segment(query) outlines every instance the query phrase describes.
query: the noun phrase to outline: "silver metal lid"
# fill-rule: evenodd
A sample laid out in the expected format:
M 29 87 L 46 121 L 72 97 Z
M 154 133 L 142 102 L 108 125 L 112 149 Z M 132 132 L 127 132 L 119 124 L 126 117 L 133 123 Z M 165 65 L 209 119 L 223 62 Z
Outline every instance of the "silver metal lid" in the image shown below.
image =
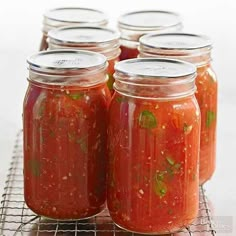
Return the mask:
M 60 28 L 53 30 L 49 31 L 48 36 L 49 40 L 58 43 L 81 44 L 90 44 L 105 43 L 109 42 L 118 41 L 120 36 L 118 33 L 110 29 L 95 27 L 62 27 L 64 28 Z
M 66 71 L 66 72 L 71 71 L 78 71 L 78 75 L 83 71 L 89 71 L 94 69 L 98 70 L 99 69 L 105 69 L 107 64 L 106 61 L 106 57 L 100 54 L 93 52 L 82 50 L 84 51 L 74 50 L 54 50 L 52 51 L 46 51 L 40 52 L 28 58 L 27 61 L 31 70 L 41 73 L 58 73 Z
M 120 28 L 124 28 L 132 30 L 143 31 L 157 30 L 160 29 L 160 30 L 171 27 L 175 27 L 179 25 L 181 26 L 181 21 L 179 15 L 173 12 L 165 11 L 151 10 L 147 10 L 145 11 L 141 11 L 131 12 L 123 15 L 119 18 L 118 23 Z
M 139 41 L 141 45 L 151 48 L 156 48 L 170 50 L 192 50 L 204 48 L 209 47 L 211 47 L 211 43 L 210 39 L 206 36 L 193 34 L 181 33 L 168 33 L 166 34 L 150 34 L 142 36 Z
M 115 65 L 115 68 L 116 72 L 124 74 L 131 77 L 133 76 L 136 77 L 148 77 L 169 78 L 173 78 L 189 76 L 194 75 L 196 72 L 196 67 L 188 62 L 184 62 L 179 60 L 164 59 L 148 58 L 137 58 L 139 59 L 134 59 L 126 60 L 119 62 Z
M 64 7 L 66 8 L 60 8 L 52 9 L 45 13 L 44 16 L 44 30 L 46 31 L 52 28 L 70 25 L 74 25 L 93 26 L 105 26 L 108 22 L 107 16 L 102 12 L 97 10 L 86 8 L 68 7 Z

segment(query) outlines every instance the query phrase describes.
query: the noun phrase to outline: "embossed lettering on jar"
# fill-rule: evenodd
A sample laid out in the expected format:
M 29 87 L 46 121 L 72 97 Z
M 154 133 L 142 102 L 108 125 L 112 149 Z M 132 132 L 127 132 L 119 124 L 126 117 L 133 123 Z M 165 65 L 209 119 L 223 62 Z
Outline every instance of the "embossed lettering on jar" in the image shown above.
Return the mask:
M 44 51 L 28 58 L 29 70 L 29 85 L 24 101 L 23 119 L 24 137 L 24 195 L 27 206 L 37 214 L 54 219 L 78 219 L 87 218 L 99 213 L 103 209 L 106 198 L 106 157 L 107 113 L 110 94 L 106 84 L 107 80 L 106 71 L 106 58 L 102 55 L 92 52 L 67 50 Z
M 112 99 L 109 111 L 108 140 L 109 154 L 108 198 L 107 203 L 110 214 L 115 223 L 123 228 L 137 233 L 162 234 L 176 231 L 192 222 L 198 213 L 198 197 L 199 183 L 198 172 L 200 132 L 200 111 L 194 94 L 196 70 L 194 66 L 185 62 L 173 60 L 145 59 L 131 59 L 116 63 L 115 81 L 114 86 L 115 92 Z
M 119 34 L 112 30 L 103 28 L 91 27 L 66 27 L 53 30 L 48 33 L 48 41 L 50 50 L 55 49 L 59 49 L 66 48 L 92 51 L 100 53 L 107 57 L 108 63 L 108 70 L 107 68 L 109 79 L 107 84 L 112 94 L 113 92 L 113 86 L 114 78 L 113 80 L 114 67 L 115 63 L 119 60 L 120 51 Z
M 118 26 L 121 33 L 121 51 L 120 60 L 135 58 L 138 56 L 138 51 L 139 39 L 142 35 L 155 32 L 161 34 L 159 33 L 175 32 L 181 30 L 182 26 L 181 21 L 179 15 L 173 12 L 153 10 L 147 10 L 145 11 L 130 12 L 121 16 L 118 21 Z
M 216 136 L 217 114 L 217 94 L 218 87 L 215 73 L 212 68 L 211 63 L 211 52 L 212 46 L 210 39 L 206 36 L 180 33 L 173 34 L 167 34 L 159 35 L 155 34 L 144 36 L 140 39 L 140 57 L 160 57 L 180 59 L 193 63 L 197 66 L 197 74 L 196 83 L 197 87 L 196 96 L 201 112 L 201 130 L 200 153 L 200 184 L 202 184 L 209 180 L 214 174 L 216 163 Z
M 60 28 L 58 27 L 73 26 L 85 26 L 102 27 L 106 26 L 108 22 L 107 17 L 103 12 L 93 9 L 86 8 L 70 7 L 65 7 L 61 8 L 58 8 L 52 9 L 48 11 L 44 14 L 43 27 L 43 34 L 40 46 L 40 51 L 45 50 L 48 48 L 47 37 L 48 32 L 53 29 Z

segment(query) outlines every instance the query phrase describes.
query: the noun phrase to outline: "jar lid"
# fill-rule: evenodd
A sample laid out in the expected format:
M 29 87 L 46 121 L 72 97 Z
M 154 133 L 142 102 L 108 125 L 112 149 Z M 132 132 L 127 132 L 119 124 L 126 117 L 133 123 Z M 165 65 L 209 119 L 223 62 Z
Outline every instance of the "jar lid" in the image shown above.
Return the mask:
M 57 27 L 69 25 L 74 24 L 79 25 L 98 26 L 102 26 L 108 24 L 108 20 L 106 16 L 103 12 L 93 9 L 85 8 L 70 7 L 66 7 L 64 8 L 60 8 L 52 9 L 45 13 L 44 16 L 44 24 L 48 26 L 49 27 Z
M 196 67 L 190 63 L 178 60 L 167 59 L 145 58 L 137 58 L 139 59 L 134 59 L 126 60 L 119 62 L 115 65 L 115 68 L 116 72 L 123 74 L 130 77 L 147 77 L 168 78 L 173 78 L 190 76 L 195 75 L 196 71 Z
M 27 59 L 30 69 L 40 73 L 50 73 L 57 74 L 65 73 L 69 71 L 74 71 L 74 74 L 80 74 L 85 72 L 93 72 L 93 70 L 101 70 L 106 68 L 107 64 L 106 57 L 100 54 L 93 52 L 82 50 L 84 51 L 76 50 L 54 50 L 50 51 L 46 51 L 40 52 L 32 56 Z
M 211 43 L 210 39 L 206 36 L 193 34 L 181 33 L 168 33 L 166 34 L 151 34 L 145 35 L 140 38 L 140 44 L 147 47 L 152 48 L 167 50 L 192 50 L 204 48 L 209 47 L 211 47 Z
M 116 43 L 119 39 L 120 35 L 114 31 L 110 29 L 95 27 L 63 27 L 65 28 L 60 28 L 49 31 L 48 36 L 49 40 L 59 44 L 63 43 L 68 44 L 92 44 L 112 42 L 115 41 Z
M 166 11 L 150 10 L 144 10 L 146 11 L 141 11 L 131 12 L 123 15 L 119 18 L 118 23 L 120 27 L 121 28 L 122 28 L 139 31 L 161 30 L 167 28 L 179 26 L 181 27 L 181 21 L 179 15 L 173 12 Z

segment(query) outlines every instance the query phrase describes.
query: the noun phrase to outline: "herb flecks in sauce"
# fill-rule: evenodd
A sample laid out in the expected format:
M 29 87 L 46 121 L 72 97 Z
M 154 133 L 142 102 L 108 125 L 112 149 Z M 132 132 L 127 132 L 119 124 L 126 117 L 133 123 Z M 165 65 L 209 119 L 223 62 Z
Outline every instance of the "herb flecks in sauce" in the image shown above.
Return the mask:
M 163 197 L 166 195 L 167 191 L 167 187 L 165 183 L 164 182 L 164 178 L 165 172 L 159 172 L 158 174 L 157 172 L 155 176 L 154 191 L 156 194 L 157 195 L 162 198 Z
M 213 122 L 214 122 L 216 118 L 216 114 L 212 111 L 207 111 L 206 123 L 206 127 L 209 128 Z
M 154 191 L 158 196 L 163 197 L 166 195 L 168 188 L 167 190 L 167 185 L 165 182 L 172 179 L 179 169 L 180 169 L 181 165 L 180 163 L 176 163 L 174 159 L 170 156 L 167 156 L 166 159 L 168 166 L 167 166 L 165 171 L 157 171 L 156 175 L 155 173 Z
M 81 93 L 75 93 L 73 94 L 68 94 L 69 97 L 74 100 L 78 100 L 82 98 L 83 96 L 83 94 Z
M 143 128 L 150 129 L 156 128 L 157 126 L 157 120 L 155 116 L 152 112 L 146 110 L 142 112 L 141 112 L 139 116 L 138 123 L 139 121 L 139 126 Z
M 40 162 L 38 160 L 32 159 L 30 160 L 29 160 L 28 164 L 30 169 L 33 176 L 38 177 L 40 176 Z
M 80 145 L 80 148 L 83 153 L 86 154 L 88 153 L 88 147 L 87 140 L 86 140 L 88 137 L 88 135 L 85 136 L 80 138 L 76 140 L 76 143 Z
M 168 163 L 172 166 L 176 163 L 175 162 L 171 156 L 167 156 L 166 159 Z
M 107 85 L 110 90 L 114 89 L 113 88 L 114 79 L 112 74 L 108 74 L 109 80 L 108 78 Z
M 191 125 L 186 124 L 188 123 L 184 123 L 184 125 L 183 130 L 185 134 L 189 134 L 192 130 L 193 126 Z

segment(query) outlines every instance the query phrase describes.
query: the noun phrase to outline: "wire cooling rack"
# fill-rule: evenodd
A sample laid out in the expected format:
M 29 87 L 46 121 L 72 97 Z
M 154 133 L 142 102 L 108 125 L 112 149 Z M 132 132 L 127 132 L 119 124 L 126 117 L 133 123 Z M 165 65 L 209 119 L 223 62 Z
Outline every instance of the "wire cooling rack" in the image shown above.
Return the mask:
M 131 236 L 138 235 L 123 230 L 119 228 L 114 224 L 109 216 L 108 211 L 106 210 L 97 216 L 88 220 L 70 221 L 60 221 L 48 220 L 33 213 L 26 205 L 24 201 L 23 190 L 23 171 L 22 164 L 23 160 L 22 147 L 22 131 L 18 133 L 14 148 L 13 157 L 7 177 L 6 184 L 2 198 L 0 210 L 0 236 L 16 236 L 20 235 L 27 236 L 77 236 L 81 235 L 88 236 Z M 179 236 L 211 236 L 216 234 L 212 220 L 211 213 L 204 190 L 201 187 L 200 191 L 199 214 L 194 223 L 177 233 L 170 235 Z

